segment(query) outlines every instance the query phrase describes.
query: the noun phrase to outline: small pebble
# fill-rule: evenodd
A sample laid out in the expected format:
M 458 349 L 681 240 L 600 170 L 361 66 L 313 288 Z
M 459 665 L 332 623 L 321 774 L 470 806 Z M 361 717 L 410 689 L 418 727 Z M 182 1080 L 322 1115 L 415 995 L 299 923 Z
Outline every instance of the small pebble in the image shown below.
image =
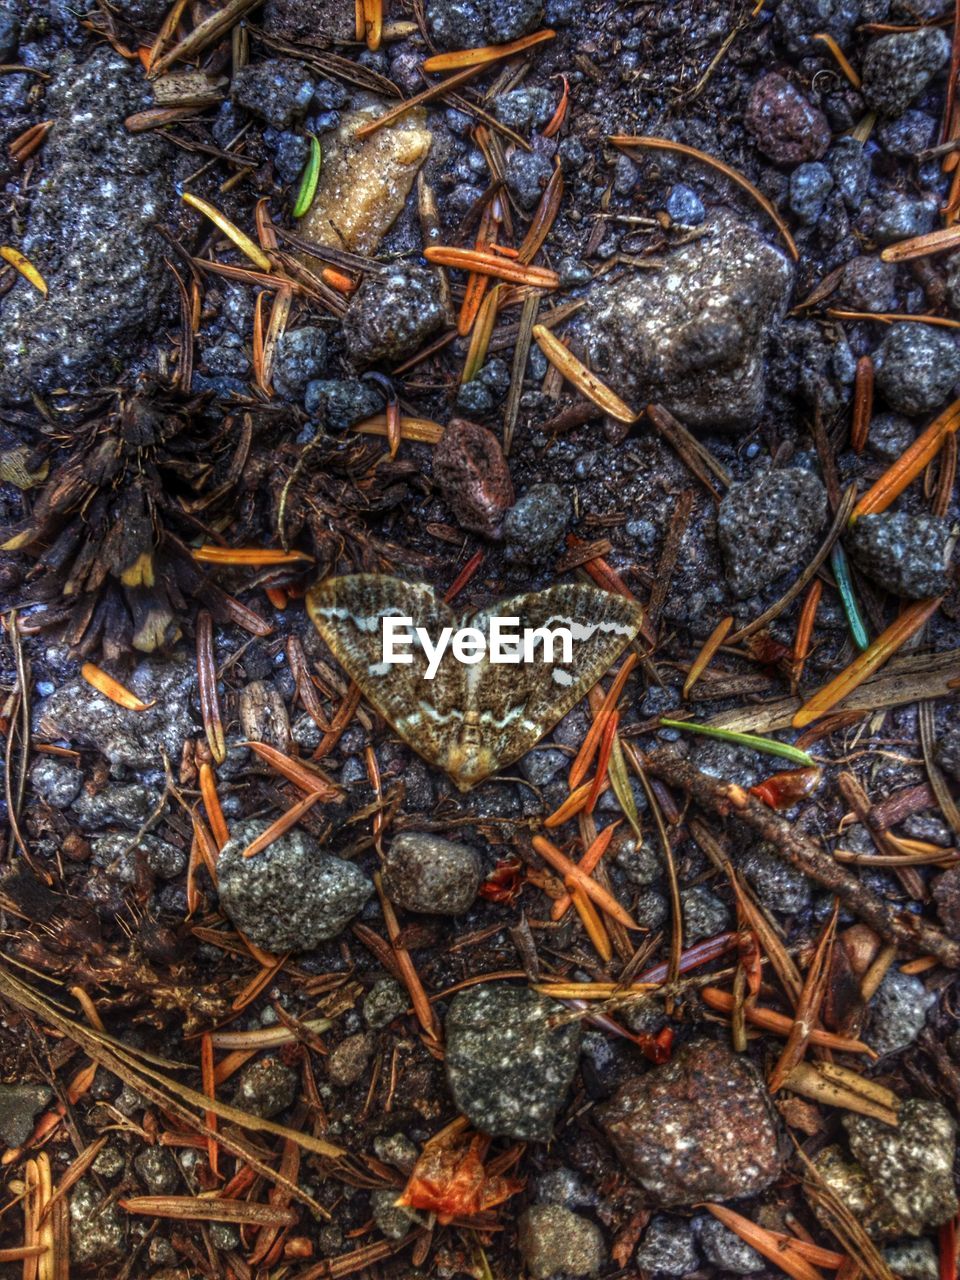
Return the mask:
M 796 87 L 775 71 L 762 76 L 753 86 L 744 115 L 744 122 L 761 152 L 776 164 L 793 165 L 821 159 L 830 144 L 830 127 L 822 111 L 812 105 Z
M 887 591 L 908 599 L 921 599 L 942 594 L 948 589 L 947 552 L 951 525 L 946 519 L 925 513 L 887 512 L 860 516 L 845 538 L 846 547 L 860 568 Z
M 960 351 L 954 338 L 943 328 L 912 322 L 898 322 L 889 326 L 880 346 L 874 353 L 876 387 L 892 409 L 911 416 L 928 413 L 942 406 L 960 379 Z
M 813 473 L 797 468 L 757 470 L 748 479 L 731 485 L 719 506 L 718 533 L 729 583 L 735 596 L 741 599 L 751 596 L 789 570 L 802 564 L 824 527 L 827 515 L 826 493 L 821 482 Z
M 811 162 L 797 166 L 790 175 L 789 196 L 790 211 L 803 225 L 814 226 L 822 214 L 825 200 L 834 186 L 834 180 L 829 168 L 821 162 Z
M 706 214 L 705 208 L 699 197 L 693 189 L 685 184 L 679 183 L 672 187 L 667 197 L 665 205 L 666 211 L 674 222 L 690 226 L 697 226 L 704 221 Z
M 342 331 L 347 355 L 354 367 L 365 368 L 376 363 L 399 361 L 416 351 L 443 324 L 444 314 L 440 299 L 438 274 L 432 269 L 401 263 L 380 274 L 367 275 L 351 298 L 342 322 Z
M 530 564 L 540 563 L 552 554 L 565 533 L 573 514 L 570 496 L 557 485 L 548 483 L 534 486 L 510 508 L 504 519 L 503 532 L 505 555 L 511 561 Z
M 869 44 L 862 63 L 862 93 L 869 107 L 883 116 L 898 116 L 908 107 L 950 58 L 950 40 L 940 27 L 921 27 L 916 30 L 882 36 Z
M 480 883 L 481 865 L 479 855 L 469 845 L 445 839 L 427 832 L 404 831 L 395 837 L 384 856 L 383 865 L 383 886 L 389 898 L 403 908 L 412 911 L 451 916 L 460 915 L 472 905 Z
M 371 383 L 357 379 L 337 379 L 333 380 L 312 380 L 307 384 L 304 401 L 306 412 L 319 420 L 320 424 L 331 430 L 344 430 L 384 410 L 385 400 L 383 392 Z
M 363 1075 L 374 1048 L 374 1037 L 368 1032 L 361 1032 L 344 1038 L 329 1055 L 327 1059 L 327 1072 L 330 1083 L 340 1088 L 345 1088 L 357 1082 Z
M 634 1255 L 634 1262 L 643 1272 L 656 1272 L 672 1276 L 683 1276 L 697 1270 L 700 1265 L 700 1259 L 694 1234 L 693 1224 L 690 1220 L 670 1215 L 655 1215 L 651 1220 Z
M 558 1275 L 577 1277 L 596 1275 L 607 1257 L 602 1232 L 594 1222 L 559 1205 L 530 1205 L 518 1220 L 518 1246 L 532 1280 L 545 1280 Z
M 462 528 L 491 537 L 498 536 L 504 515 L 515 499 L 509 468 L 498 438 L 484 426 L 459 418 L 454 418 L 449 422 L 439 443 L 434 449 L 433 474 L 445 503 Z
M 293 59 L 277 58 L 249 64 L 235 69 L 231 81 L 231 95 L 233 102 L 263 119 L 277 130 L 287 129 L 295 120 L 304 115 L 314 95 L 315 85 L 303 63 Z

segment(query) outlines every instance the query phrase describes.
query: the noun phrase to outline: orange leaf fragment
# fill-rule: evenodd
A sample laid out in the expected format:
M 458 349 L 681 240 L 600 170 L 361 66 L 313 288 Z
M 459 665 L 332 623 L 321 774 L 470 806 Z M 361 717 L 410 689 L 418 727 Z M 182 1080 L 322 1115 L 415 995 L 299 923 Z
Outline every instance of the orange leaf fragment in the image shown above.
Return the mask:
M 117 681 L 106 672 L 91 662 L 85 662 L 81 668 L 81 676 L 95 689 L 117 705 L 129 710 L 143 712 L 156 705 L 156 699 L 145 702 Z
M 948 436 L 957 432 L 960 422 L 960 399 L 957 399 L 934 420 L 858 501 L 851 515 L 851 522 L 865 514 L 884 512 L 938 454 Z
M 191 550 L 196 562 L 222 566 L 246 566 L 257 567 L 309 563 L 313 563 L 313 557 L 302 551 L 285 551 L 279 548 L 234 548 L 205 545 Z
M 459 1217 L 470 1217 L 503 1202 L 524 1188 L 522 1182 L 501 1176 L 491 1176 L 486 1173 L 480 1154 L 484 1140 L 475 1135 L 467 1146 L 428 1145 L 417 1161 L 397 1205 L 435 1212 L 441 1225 Z

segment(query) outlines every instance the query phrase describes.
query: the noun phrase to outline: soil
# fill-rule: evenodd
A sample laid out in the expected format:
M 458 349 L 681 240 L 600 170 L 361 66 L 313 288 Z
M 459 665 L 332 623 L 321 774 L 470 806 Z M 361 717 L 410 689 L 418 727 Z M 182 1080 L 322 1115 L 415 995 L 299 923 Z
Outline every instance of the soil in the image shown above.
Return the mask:
M 0 943 L 0 1135 L 5 1145 L 0 1250 L 45 1244 L 41 1263 L 0 1251 L 0 1276 L 421 1277 L 810 1275 L 811 1266 L 882 1280 L 956 1275 L 957 960 L 960 752 L 957 437 L 946 430 L 910 484 L 848 531 L 849 511 L 954 401 L 960 381 L 960 238 L 900 256 L 888 246 L 955 225 L 957 35 L 947 0 L 547 0 L 388 0 L 381 39 L 360 40 L 341 5 L 284 0 L 222 6 L 228 22 L 191 46 L 218 6 L 100 5 L 0 1 L 3 268 L 0 272 L 0 725 L 5 732 Z M 427 583 L 464 613 L 570 581 L 628 593 L 644 607 L 605 785 L 577 817 L 544 825 L 570 795 L 569 773 L 611 682 L 546 724 L 537 747 L 467 792 L 363 700 L 309 620 L 303 598 L 315 579 L 361 572 Z M 553 33 L 413 109 L 366 153 L 359 130 L 439 80 L 426 56 L 550 29 Z M 507 267 L 556 272 L 554 289 L 509 278 L 487 292 L 472 333 L 457 330 L 477 281 L 435 255 L 497 241 Z M 902 613 L 925 618 L 842 703 L 792 717 Z M 543 851 L 544 836 L 573 861 L 617 823 L 585 897 Z M 549 362 L 530 325 L 546 325 L 574 357 L 572 379 Z M 761 735 L 762 743 L 695 736 L 661 719 Z M 312 209 L 293 217 L 303 194 L 315 142 L 322 158 Z M 247 860 L 244 847 L 293 809 L 290 825 Z M 768 754 L 770 744 L 809 750 L 805 763 Z M 520 248 L 539 221 L 549 225 L 535 255 Z M 713 657 L 693 682 L 690 668 L 713 636 Z

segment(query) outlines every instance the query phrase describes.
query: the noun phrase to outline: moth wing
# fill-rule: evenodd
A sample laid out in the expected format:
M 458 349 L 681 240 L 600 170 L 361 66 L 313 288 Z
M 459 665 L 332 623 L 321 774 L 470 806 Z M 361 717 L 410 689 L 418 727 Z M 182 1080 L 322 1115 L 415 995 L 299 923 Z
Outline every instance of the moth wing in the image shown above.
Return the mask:
M 459 739 L 465 707 L 464 666 L 444 660 L 432 680 L 425 679 L 429 659 L 415 634 L 412 643 L 401 648 L 413 661 L 386 664 L 383 660 L 383 619 L 390 616 L 412 618 L 412 628 L 424 627 L 435 644 L 443 627 L 459 627 L 463 621 L 425 584 L 414 584 L 382 575 L 360 574 L 327 579 L 310 588 L 305 599 L 309 617 L 341 666 L 360 687 L 366 699 L 414 750 L 442 768 L 447 768 L 451 745 Z
M 563 654 L 559 639 L 553 644 L 553 662 L 544 661 L 544 650 L 538 646 L 535 661 L 516 664 L 487 663 L 471 669 L 477 673 L 471 680 L 471 705 L 478 710 L 480 731 L 498 767 L 511 763 L 536 745 L 593 686 L 637 634 L 644 614 L 639 603 L 585 584 L 561 584 L 539 592 L 524 594 L 499 603 L 470 620 L 471 624 L 488 632 L 491 616 L 519 618 L 519 628 L 544 629 L 568 628 L 572 634 L 571 661 L 559 661 Z

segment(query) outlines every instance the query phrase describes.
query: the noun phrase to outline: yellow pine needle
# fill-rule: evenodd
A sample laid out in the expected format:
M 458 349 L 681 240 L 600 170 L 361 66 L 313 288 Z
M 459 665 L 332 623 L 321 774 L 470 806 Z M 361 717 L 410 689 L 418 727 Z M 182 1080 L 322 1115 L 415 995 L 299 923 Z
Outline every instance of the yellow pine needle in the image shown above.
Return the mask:
M 554 30 L 548 28 L 505 44 L 478 47 L 431 56 L 423 61 L 423 71 L 430 73 L 439 73 L 487 63 L 522 52 L 527 49 L 554 38 L 556 34 Z
M 732 616 L 727 615 L 714 629 L 706 641 L 690 668 L 682 690 L 683 699 L 688 699 L 690 691 L 707 667 L 729 633 L 734 621 Z
M 284 551 L 278 548 L 233 548 L 204 545 L 192 550 L 193 558 L 200 563 L 223 566 L 248 566 L 255 567 L 313 563 L 313 558 L 309 554 L 299 551 Z
M 272 395 L 272 371 L 278 342 L 286 328 L 292 301 L 292 291 L 287 287 L 276 292 L 262 348 L 260 373 L 262 389 L 268 394 Z
M 89 684 L 115 704 L 132 711 L 142 712 L 154 706 L 156 699 L 146 703 L 100 668 L 91 662 L 85 662 L 81 668 L 81 675 Z
M 48 287 L 42 275 L 26 256 L 16 249 L 9 246 L 1 246 L 0 251 L 0 257 L 13 267 L 35 288 L 45 297 L 48 292 Z
M 612 144 L 622 149 L 641 148 L 671 151 L 697 159 L 723 174 L 753 198 L 774 222 L 794 260 L 799 260 L 799 251 L 786 224 L 772 203 L 740 172 L 711 155 L 696 148 L 672 140 L 648 136 L 615 135 L 608 138 Z
M 960 400 L 956 400 L 936 418 L 858 501 L 851 514 L 851 522 L 866 514 L 873 514 L 885 511 L 896 499 L 923 471 L 931 460 L 936 457 L 948 436 L 956 432 L 960 426 Z
M 269 258 L 250 237 L 242 231 L 213 205 L 207 201 L 188 192 L 182 195 L 183 202 L 203 214 L 215 224 L 254 265 L 264 272 L 272 272 L 272 264 Z
M 806 701 L 793 717 L 792 725 L 795 729 L 805 727 L 824 714 L 853 691 L 899 650 L 906 641 L 917 632 L 936 611 L 944 597 L 915 602 L 905 608 L 898 618 L 862 653 L 830 682 Z
M 400 416 L 400 431 L 402 439 L 431 444 L 439 443 L 445 428 L 440 424 L 431 420 Z M 376 414 L 353 427 L 354 432 L 386 437 L 387 433 L 387 414 Z
M 473 330 L 461 378 L 461 384 L 471 381 L 476 375 L 484 363 L 495 324 L 501 291 L 505 287 L 501 284 L 497 284 L 487 292 L 479 308 Z
M 383 18 L 383 0 L 363 0 L 363 17 L 365 38 L 368 49 L 375 52 L 379 49 L 382 40 Z
M 952 226 L 914 237 L 887 246 L 880 252 L 881 261 L 896 263 L 956 248 L 960 243 L 960 226 Z
M 605 963 L 610 963 L 613 953 L 610 938 L 596 909 L 588 897 L 570 881 L 568 887 L 573 905 L 594 947 Z
M 623 401 L 565 347 L 561 341 L 544 325 L 535 325 L 532 332 L 545 357 L 565 378 L 605 413 L 621 422 L 632 423 L 640 416 Z
M 478 274 L 491 276 L 514 283 L 542 289 L 556 289 L 559 284 L 559 278 L 555 272 L 546 268 L 524 265 L 512 259 L 481 250 L 444 246 L 430 246 L 425 249 L 424 256 L 433 263 Z

